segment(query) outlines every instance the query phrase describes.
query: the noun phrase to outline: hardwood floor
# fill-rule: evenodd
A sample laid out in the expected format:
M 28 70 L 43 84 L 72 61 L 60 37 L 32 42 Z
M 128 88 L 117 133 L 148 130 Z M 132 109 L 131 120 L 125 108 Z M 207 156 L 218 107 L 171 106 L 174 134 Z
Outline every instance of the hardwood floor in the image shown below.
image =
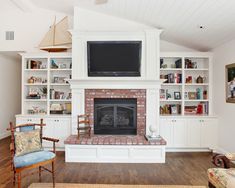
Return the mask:
M 83 183 L 126 184 L 156 184 L 196 185 L 207 185 L 207 177 L 206 172 L 209 167 L 214 167 L 211 163 L 211 153 L 167 153 L 166 158 L 166 164 L 124 164 L 80 163 L 64 163 L 64 152 L 57 152 L 56 171 L 56 182 L 75 183 Z M 3 187 L 9 188 L 13 187 L 12 182 L 12 173 L 10 167 L 10 155 L 9 148 L 10 138 L 0 140 L 0 186 Z M 34 182 L 38 182 L 38 176 L 37 174 L 27 177 L 22 180 L 23 187 L 27 187 Z M 52 182 L 51 174 L 44 172 L 42 175 L 42 182 Z

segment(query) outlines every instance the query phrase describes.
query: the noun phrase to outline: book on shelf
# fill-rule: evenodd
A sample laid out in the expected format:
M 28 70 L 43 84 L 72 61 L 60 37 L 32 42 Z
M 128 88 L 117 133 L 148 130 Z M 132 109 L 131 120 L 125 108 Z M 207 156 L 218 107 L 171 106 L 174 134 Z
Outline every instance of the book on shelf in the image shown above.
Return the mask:
M 160 89 L 160 99 L 166 99 L 166 95 L 167 93 L 165 89 Z
M 26 99 L 41 99 L 41 96 L 37 95 L 38 96 L 26 96 Z
M 178 73 L 170 73 L 166 75 L 161 75 L 160 78 L 162 79 L 166 79 L 166 82 L 164 83 L 182 83 L 182 74 Z
M 181 104 L 166 104 L 162 106 L 160 106 L 160 114 L 163 115 L 177 115 L 181 114 Z
M 208 114 L 209 112 L 209 107 L 208 102 L 200 102 L 198 105 L 186 106 L 185 105 L 184 112 L 186 115 L 191 114 L 199 114 L 197 115 L 204 114 Z

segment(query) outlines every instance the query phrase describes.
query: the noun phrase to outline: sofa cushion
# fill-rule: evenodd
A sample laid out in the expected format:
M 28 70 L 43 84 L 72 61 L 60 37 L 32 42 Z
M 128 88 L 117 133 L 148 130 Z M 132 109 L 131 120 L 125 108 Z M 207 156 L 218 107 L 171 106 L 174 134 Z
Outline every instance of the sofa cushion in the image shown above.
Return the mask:
M 15 139 L 15 156 L 18 156 L 23 155 L 28 153 L 42 150 L 42 146 L 40 136 L 40 130 L 38 129 L 35 130 L 22 132 L 16 132 L 14 133 Z
M 37 151 L 39 152 L 34 152 L 20 156 L 15 156 L 14 159 L 14 166 L 17 168 L 28 166 L 34 164 L 48 160 L 49 160 L 55 157 L 55 154 L 53 152 L 47 151 Z
M 235 169 L 233 168 L 229 169 L 219 168 L 209 168 L 207 172 L 209 180 L 216 188 L 234 188 L 235 186 L 235 176 L 233 174 L 235 173 Z

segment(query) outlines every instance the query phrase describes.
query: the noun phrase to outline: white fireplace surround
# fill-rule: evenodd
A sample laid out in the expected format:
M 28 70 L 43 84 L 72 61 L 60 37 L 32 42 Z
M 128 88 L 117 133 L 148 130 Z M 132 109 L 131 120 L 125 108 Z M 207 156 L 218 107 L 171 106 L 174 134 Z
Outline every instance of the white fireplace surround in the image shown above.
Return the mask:
M 157 134 L 159 134 L 159 90 L 162 82 L 159 78 L 159 69 L 160 65 L 159 50 L 159 36 L 162 30 L 152 29 L 147 30 L 137 31 L 72 31 L 72 62 L 72 79 L 68 80 L 71 86 L 72 94 L 72 134 L 77 135 L 77 115 L 85 113 L 85 89 L 146 89 L 146 134 L 150 135 L 149 126 L 156 126 L 157 130 Z M 141 77 L 88 77 L 87 64 L 87 41 L 142 41 L 141 58 Z M 134 146 L 126 145 L 115 146 L 95 145 L 79 145 L 65 144 L 65 156 L 66 162 L 139 162 L 143 163 L 156 162 L 165 162 L 165 145 L 154 145 L 144 146 L 138 145 Z M 79 22 L 75 22 L 75 28 L 79 28 Z
M 71 84 L 73 102 L 72 117 L 73 117 L 72 124 L 72 134 L 77 134 L 77 114 L 85 114 L 85 89 L 146 89 L 146 134 L 149 134 L 149 126 L 152 125 L 157 127 L 157 131 L 159 131 L 159 92 L 160 86 L 162 82 L 161 80 L 148 80 L 134 79 L 130 80 L 118 78 L 110 80 L 108 79 L 75 79 L 69 80 L 70 86 Z

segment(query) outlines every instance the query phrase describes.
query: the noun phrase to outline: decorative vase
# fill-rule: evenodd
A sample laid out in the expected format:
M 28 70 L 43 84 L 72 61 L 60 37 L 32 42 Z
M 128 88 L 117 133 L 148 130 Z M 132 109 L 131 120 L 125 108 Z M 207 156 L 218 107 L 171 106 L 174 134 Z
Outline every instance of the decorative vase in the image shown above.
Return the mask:
M 157 127 L 152 125 L 150 125 L 149 129 L 151 133 L 150 137 L 152 138 L 156 138 L 159 136 L 155 133 L 157 132 Z

